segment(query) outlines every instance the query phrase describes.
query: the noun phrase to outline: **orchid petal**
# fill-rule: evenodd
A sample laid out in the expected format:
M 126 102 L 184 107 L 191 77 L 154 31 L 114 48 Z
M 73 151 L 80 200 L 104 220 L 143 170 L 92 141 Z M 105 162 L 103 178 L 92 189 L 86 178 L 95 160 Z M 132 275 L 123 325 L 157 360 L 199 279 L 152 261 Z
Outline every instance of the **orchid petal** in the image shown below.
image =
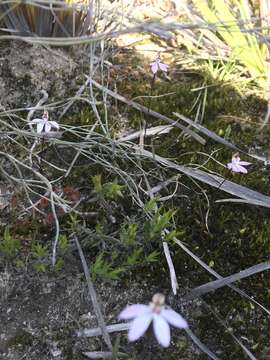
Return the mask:
M 188 326 L 188 325 L 185 319 L 179 314 L 173 310 L 171 309 L 163 309 L 160 314 L 169 324 L 174 326 L 178 328 L 187 328 Z
M 43 130 L 44 126 L 44 122 L 40 122 L 38 123 L 37 124 L 37 133 L 41 133 Z
M 231 169 L 231 170 L 235 172 L 239 172 L 238 165 L 236 164 L 232 164 Z
M 131 323 L 129 332 L 128 333 L 128 337 L 129 341 L 135 341 L 143 335 L 148 328 L 152 320 L 153 316 L 151 311 L 149 311 L 140 316 L 136 317 Z
M 162 71 L 167 72 L 169 66 L 166 64 L 164 64 L 160 62 L 159 65 L 159 67 Z
M 156 61 L 152 63 L 150 63 L 152 73 L 155 74 L 157 73 L 158 69 L 158 64 Z
M 36 118 L 32 120 L 28 123 L 31 124 L 36 124 L 40 122 L 44 122 L 44 120 L 42 119 Z
M 45 134 L 46 133 L 50 132 L 51 128 L 51 126 L 50 122 L 47 121 L 45 124 L 45 128 L 44 126 L 45 130 Z
M 247 166 L 252 164 L 252 163 L 244 161 L 239 161 L 238 164 L 240 165 Z
M 49 122 L 52 128 L 53 127 L 57 129 L 59 129 L 59 124 L 55 121 L 49 121 Z
M 170 329 L 168 324 L 164 318 L 160 315 L 154 314 L 153 327 L 156 338 L 160 344 L 164 347 L 168 347 L 170 343 Z
M 232 172 L 241 173 L 242 171 L 242 167 L 240 165 L 236 164 L 232 164 L 231 169 Z M 245 167 L 244 169 L 246 170 Z
M 231 168 L 231 171 L 239 173 L 237 172 L 241 172 L 241 171 L 238 166 L 239 165 L 233 164 Z
M 248 173 L 247 169 L 244 167 L 240 165 L 236 165 L 234 170 L 235 172 L 244 173 L 244 174 Z
M 149 306 L 141 304 L 135 304 L 133 305 L 127 306 L 119 315 L 119 319 L 129 320 L 142 315 L 146 312 L 150 310 L 149 307 Z

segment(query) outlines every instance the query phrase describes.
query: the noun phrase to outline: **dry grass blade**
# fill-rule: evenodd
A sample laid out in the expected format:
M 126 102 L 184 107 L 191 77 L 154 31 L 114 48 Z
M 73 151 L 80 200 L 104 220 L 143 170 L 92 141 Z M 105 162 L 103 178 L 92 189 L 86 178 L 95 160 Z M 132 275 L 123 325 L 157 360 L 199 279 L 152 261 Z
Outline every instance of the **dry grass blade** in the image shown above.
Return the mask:
M 211 359 L 216 360 L 221 360 L 210 350 L 209 350 L 207 346 L 202 343 L 192 331 L 188 328 L 189 329 L 185 329 L 186 332 L 193 342 L 197 345 L 200 350 L 211 358 Z
M 140 24 L 142 25 L 133 26 L 129 28 L 122 30 L 109 31 L 87 36 L 86 35 L 82 36 L 77 36 L 71 37 L 73 36 L 62 38 L 64 37 L 40 37 L 28 36 L 12 35 L 14 34 L 8 35 L 0 35 L 0 40 L 19 40 L 24 41 L 31 44 L 35 44 L 57 46 L 64 46 L 79 45 L 86 44 L 95 43 L 102 40 L 106 40 L 110 39 L 115 38 L 121 35 L 146 31 L 146 28 L 149 27 L 149 32 L 154 32 L 154 25 L 150 26 L 146 24 Z
M 248 357 L 252 360 L 257 360 L 257 359 L 245 345 L 235 336 L 230 327 L 228 327 L 224 321 L 216 311 L 211 307 L 207 304 L 206 304 L 204 300 L 204 306 L 208 307 L 207 308 L 221 324 L 226 330 L 229 335 L 233 338 L 233 340 L 237 342 L 237 343 L 242 349 Z
M 270 206 L 270 197 L 262 194 L 256 191 L 250 189 L 244 186 L 240 185 L 216 175 L 208 173 L 198 169 L 194 169 L 183 165 L 179 165 L 165 158 L 158 155 L 154 154 L 149 151 L 141 149 L 133 147 L 138 150 L 138 154 L 145 157 L 150 158 L 157 162 L 164 165 L 169 168 L 176 170 L 186 175 L 230 194 L 240 198 L 244 200 L 249 204 L 261 206 L 269 208 Z
M 219 136 L 215 133 L 201 125 L 184 116 L 183 115 L 176 112 L 173 112 L 174 115 L 180 119 L 184 121 L 188 124 L 192 126 L 199 131 L 213 140 L 214 140 L 220 143 L 221 144 L 226 146 L 236 151 L 242 151 L 236 147 L 236 146 L 225 139 Z
M 204 306 L 209 310 L 218 321 L 226 330 L 226 331 L 238 344 L 249 358 L 252 360 L 257 360 L 256 358 L 246 346 L 236 337 L 232 331 L 232 330 L 229 326 L 228 327 L 224 321 L 217 312 L 204 301 L 203 302 Z
M 105 352 L 99 351 L 95 351 L 93 352 L 84 352 L 83 355 L 90 359 L 111 359 L 113 354 L 112 352 Z M 126 357 L 127 355 L 123 353 L 117 352 L 117 357 Z
M 76 244 L 82 264 L 87 284 L 89 293 L 90 296 L 92 301 L 94 310 L 98 321 L 99 326 L 105 342 L 110 350 L 112 350 L 112 345 L 109 334 L 108 333 L 106 328 L 106 324 L 103 317 L 97 298 L 97 295 L 92 282 L 87 264 L 77 236 L 73 234 L 73 238 Z
M 250 154 L 243 150 L 238 147 L 227 140 L 221 137 L 212 131 L 188 118 L 176 112 L 172 113 L 180 119 L 184 121 L 188 124 L 192 126 L 208 137 L 217 142 L 223 145 L 232 149 L 232 150 L 240 152 L 245 154 L 255 159 L 260 161 L 265 162 L 266 158 L 261 156 L 253 155 L 255 154 Z M 270 115 L 270 110 L 269 113 Z
M 187 128 L 173 120 L 164 115 L 163 115 L 144 106 L 138 103 L 128 99 L 123 96 L 116 93 L 103 86 L 92 79 L 90 79 L 90 82 L 99 89 L 105 92 L 109 95 L 122 102 L 142 112 L 147 115 L 149 115 L 164 121 L 174 126 L 179 128 L 185 132 L 187 134 L 191 136 L 200 143 L 204 145 L 205 141 L 201 136 L 197 134 L 193 131 Z
M 153 197 L 154 194 L 161 191 L 162 189 L 167 187 L 169 184 L 177 182 L 179 177 L 178 175 L 174 176 L 173 176 L 167 180 L 161 182 L 146 192 L 147 195 Z
M 171 284 L 174 296 L 175 295 L 177 294 L 177 290 L 179 287 L 177 280 L 175 271 L 173 263 L 171 257 L 169 249 L 167 242 L 163 242 L 163 246 L 164 252 L 167 262 L 169 268 L 171 283 Z
M 73 104 L 76 100 L 77 99 L 82 95 L 89 83 L 89 82 L 88 78 L 83 85 L 80 88 L 77 92 L 75 96 L 72 98 L 71 99 L 65 107 L 59 116 L 59 120 L 63 117 Z
M 144 131 L 144 137 L 161 135 L 162 134 L 166 134 L 170 132 L 173 128 L 173 126 L 168 126 L 164 125 L 166 126 L 159 126 L 148 128 Z M 141 133 L 141 131 L 137 131 L 137 132 L 132 133 L 121 138 L 117 139 L 116 143 L 124 142 L 134 140 L 140 137 Z
M 244 204 L 255 205 L 259 205 L 258 201 L 254 201 L 250 199 L 248 200 L 238 199 L 232 198 L 229 198 L 225 199 L 215 200 L 215 203 L 229 203 Z
M 231 334 L 231 335 L 235 341 L 236 341 L 246 354 L 251 360 L 257 360 L 257 359 L 244 344 L 233 334 Z
M 224 278 L 209 282 L 196 288 L 191 291 L 189 295 L 186 296 L 186 299 L 190 300 L 212 291 L 213 291 L 227 285 L 232 284 L 232 283 L 248 277 L 250 276 L 270 269 L 270 261 L 268 261 L 253 266 L 247 269 L 241 271 L 237 273 Z
M 202 352 L 208 355 L 211 359 L 215 360 L 219 360 L 219 358 L 208 349 L 197 337 L 190 329 L 186 329 L 185 331 L 186 331 L 188 335 L 191 339 L 198 347 Z M 81 331 L 77 332 L 77 336 L 82 337 L 80 336 L 90 337 L 99 336 L 102 334 L 100 328 L 95 328 L 93 329 L 85 329 Z M 130 325 L 129 323 L 119 323 L 121 324 L 110 325 L 106 327 L 107 332 L 109 333 L 121 331 L 125 331 L 129 329 Z
M 14 191 L 13 189 L 11 190 L 9 185 L 8 184 L 0 183 L 0 211 L 10 205 L 10 200 L 11 202 L 12 195 Z
M 99 328 L 94 328 L 92 329 L 84 329 L 77 332 L 77 336 L 80 337 L 93 337 L 102 335 L 101 329 Z M 122 331 L 126 331 L 129 329 L 130 325 L 129 323 L 120 323 L 118 324 L 110 325 L 106 326 L 106 329 L 108 333 L 110 333 Z
M 264 120 L 261 125 L 259 129 L 260 130 L 261 130 L 268 124 L 270 116 L 270 105 L 268 104 L 267 108 L 267 112 L 266 112 Z
M 192 252 L 180 241 L 176 239 L 174 239 L 175 243 L 176 243 L 190 256 L 207 271 L 218 279 L 223 279 L 223 277 L 221 276 L 204 262 L 197 256 Z M 270 311 L 252 297 L 251 297 L 243 291 L 233 285 L 229 284 L 226 286 L 228 286 L 233 290 L 258 306 L 269 315 L 270 315 Z

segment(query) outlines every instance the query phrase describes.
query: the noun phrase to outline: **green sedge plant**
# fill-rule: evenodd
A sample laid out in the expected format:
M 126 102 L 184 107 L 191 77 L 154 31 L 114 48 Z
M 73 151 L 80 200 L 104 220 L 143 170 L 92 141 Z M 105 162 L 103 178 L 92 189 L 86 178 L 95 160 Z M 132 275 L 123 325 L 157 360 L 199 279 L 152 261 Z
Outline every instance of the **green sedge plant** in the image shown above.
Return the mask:
M 92 26 L 93 18 L 93 1 L 85 1 L 81 2 L 75 0 L 69 1 L 62 0 L 59 1 L 41 2 L 37 0 L 31 1 L 31 3 L 27 3 L 23 1 L 12 0 L 8 2 L 0 5 L 0 22 L 5 31 L 9 32 L 14 35 L 27 36 L 56 37 L 69 37 L 85 35 Z
M 210 25 L 210 29 L 213 28 L 212 32 L 218 36 L 219 40 L 222 39 L 229 49 L 230 53 L 230 58 L 236 59 L 240 64 L 244 66 L 250 76 L 251 80 L 255 81 L 261 88 L 268 88 L 268 71 L 267 64 L 265 60 L 265 44 L 260 45 L 256 36 L 251 12 L 250 6 L 247 0 L 234 0 L 230 1 L 222 0 L 212 0 L 211 2 L 207 0 L 193 0 L 193 3 L 196 9 L 204 21 L 205 21 Z M 202 29 L 202 35 L 205 30 Z

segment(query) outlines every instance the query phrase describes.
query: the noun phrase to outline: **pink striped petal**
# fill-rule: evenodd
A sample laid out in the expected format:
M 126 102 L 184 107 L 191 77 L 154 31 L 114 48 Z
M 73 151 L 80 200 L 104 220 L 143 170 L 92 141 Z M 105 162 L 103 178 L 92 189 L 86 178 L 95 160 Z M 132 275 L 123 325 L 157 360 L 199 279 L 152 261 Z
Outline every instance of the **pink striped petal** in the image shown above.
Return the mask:
M 158 69 L 158 64 L 156 61 L 152 63 L 150 63 L 152 73 L 155 74 L 157 73 Z
M 145 332 L 148 328 L 152 320 L 152 318 L 153 316 L 151 311 L 148 311 L 142 315 L 137 317 L 131 322 L 130 329 L 128 333 L 128 337 L 129 341 L 135 341 L 141 337 Z
M 160 314 L 169 324 L 174 326 L 178 328 L 187 328 L 188 326 L 188 325 L 185 319 L 179 314 L 173 310 L 169 309 L 163 309 Z
M 168 347 L 170 343 L 170 329 L 168 324 L 166 320 L 160 315 L 154 314 L 153 326 L 154 332 L 155 335 L 159 343 L 164 347 Z
M 136 304 L 128 306 L 119 314 L 119 319 L 129 320 L 142 315 L 147 312 L 150 311 L 149 306 L 141 304 Z
M 167 72 L 168 68 L 168 65 L 164 64 L 160 62 L 159 65 L 159 67 L 162 71 Z

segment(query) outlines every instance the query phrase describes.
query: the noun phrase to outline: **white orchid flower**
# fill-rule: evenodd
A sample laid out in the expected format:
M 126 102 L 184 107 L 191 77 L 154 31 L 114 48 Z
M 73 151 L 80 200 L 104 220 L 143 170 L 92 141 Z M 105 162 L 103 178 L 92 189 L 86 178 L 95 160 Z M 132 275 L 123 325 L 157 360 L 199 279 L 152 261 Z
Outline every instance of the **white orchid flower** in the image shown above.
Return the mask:
M 54 128 L 58 130 L 60 129 L 59 124 L 55 121 L 49 121 L 48 118 L 49 118 L 48 113 L 46 110 L 43 114 L 42 119 L 38 118 L 34 119 L 28 123 L 31 125 L 37 125 L 37 132 L 38 134 L 45 133 L 49 133 L 53 127 Z
M 131 320 L 130 327 L 128 334 L 129 341 L 135 341 L 141 337 L 146 331 L 150 325 L 153 320 L 153 328 L 155 336 L 158 342 L 164 347 L 169 347 L 171 337 L 169 324 L 178 328 L 188 328 L 188 325 L 185 319 L 179 314 L 173 310 L 165 307 L 164 303 L 165 297 L 161 294 L 155 294 L 152 299 L 152 302 L 148 306 L 143 304 L 136 304 L 128 306 L 120 313 L 119 317 L 120 319 Z
M 238 153 L 237 153 L 232 156 L 232 160 L 231 162 L 227 164 L 228 169 L 232 171 L 233 172 L 237 173 L 241 173 L 245 174 L 249 171 L 244 167 L 252 164 L 250 162 L 242 161 Z
M 168 67 L 170 67 L 166 64 L 162 63 L 160 57 L 160 55 L 159 52 L 154 62 L 150 63 L 150 67 L 153 74 L 155 75 L 158 71 L 159 70 L 166 72 L 168 71 Z

